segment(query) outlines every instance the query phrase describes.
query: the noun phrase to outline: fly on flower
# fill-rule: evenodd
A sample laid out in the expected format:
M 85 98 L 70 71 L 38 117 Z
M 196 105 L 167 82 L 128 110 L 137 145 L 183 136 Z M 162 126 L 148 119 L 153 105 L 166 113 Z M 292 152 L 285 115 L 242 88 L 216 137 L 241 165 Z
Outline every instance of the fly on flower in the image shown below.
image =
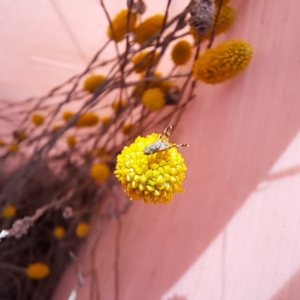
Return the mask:
M 159 135 L 157 139 L 151 144 L 148 146 L 144 147 L 144 154 L 149 155 L 152 153 L 154 153 L 168 150 L 168 149 L 176 147 L 177 148 L 189 147 L 189 144 L 180 144 L 170 143 L 169 140 L 170 136 L 172 132 L 172 125 L 168 125 Z

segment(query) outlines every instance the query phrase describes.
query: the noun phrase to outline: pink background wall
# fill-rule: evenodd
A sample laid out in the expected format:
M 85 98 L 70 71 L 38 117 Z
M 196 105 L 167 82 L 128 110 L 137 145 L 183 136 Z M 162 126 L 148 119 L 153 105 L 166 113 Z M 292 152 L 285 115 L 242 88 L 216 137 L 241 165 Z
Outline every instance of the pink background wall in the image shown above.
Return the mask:
M 120 265 L 120 300 L 216 300 L 271 300 L 300 299 L 300 114 L 300 87 L 299 82 L 300 50 L 300 2 L 296 0 L 289 1 L 259 0 L 248 1 L 232 0 L 231 4 L 237 10 L 237 20 L 229 32 L 218 40 L 243 39 L 251 43 L 254 49 L 254 58 L 246 71 L 232 80 L 216 86 L 201 84 L 198 90 L 198 96 L 186 112 L 173 137 L 174 141 L 191 143 L 191 148 L 181 150 L 185 158 L 188 170 L 184 186 L 185 194 L 178 194 L 169 206 L 146 205 L 136 201 L 128 214 L 122 218 Z M 101 9 L 97 1 L 69 0 L 14 1 L 4 0 L 0 3 L 1 11 L 1 52 L 0 97 L 9 100 L 21 100 L 28 96 L 42 94 L 49 88 L 81 70 L 91 56 L 101 44 L 106 25 Z M 114 276 L 113 269 L 117 222 L 112 221 L 106 225 L 96 252 L 96 261 L 101 299 L 114 299 Z M 55 295 L 54 300 L 67 299 L 77 282 L 75 270 L 71 267 L 66 273 Z M 156 0 L 149 3 L 149 14 L 163 11 L 165 1 Z M 78 300 L 88 299 L 90 283 L 88 279 L 79 290 Z M 125 1 L 111 1 L 108 5 L 112 15 L 125 5 Z M 173 0 L 172 8 L 175 12 L 183 3 Z M 98 232 L 94 232 L 89 238 L 94 239 Z

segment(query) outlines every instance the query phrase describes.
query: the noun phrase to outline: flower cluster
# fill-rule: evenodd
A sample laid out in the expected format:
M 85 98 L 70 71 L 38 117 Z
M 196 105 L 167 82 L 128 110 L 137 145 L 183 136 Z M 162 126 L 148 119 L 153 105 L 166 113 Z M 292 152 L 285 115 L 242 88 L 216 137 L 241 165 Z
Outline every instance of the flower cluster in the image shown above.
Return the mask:
M 142 200 L 146 203 L 152 202 L 156 204 L 161 203 L 168 204 L 172 199 L 175 192 L 183 192 L 182 183 L 185 177 L 186 166 L 182 156 L 175 147 L 148 155 L 144 154 L 144 148 L 150 145 L 158 139 L 158 133 L 154 133 L 145 137 L 137 137 L 135 141 L 129 146 L 125 147 L 117 157 L 117 163 L 115 172 L 114 172 L 117 178 L 121 183 L 125 192 L 131 199 L 138 200 Z
M 249 63 L 252 56 L 253 50 L 250 44 L 240 40 L 233 40 L 228 42 L 224 42 L 220 44 L 216 47 L 208 50 L 205 52 L 195 61 L 193 69 L 193 76 L 207 83 L 213 84 L 222 82 L 235 76 L 239 73 L 244 70 Z

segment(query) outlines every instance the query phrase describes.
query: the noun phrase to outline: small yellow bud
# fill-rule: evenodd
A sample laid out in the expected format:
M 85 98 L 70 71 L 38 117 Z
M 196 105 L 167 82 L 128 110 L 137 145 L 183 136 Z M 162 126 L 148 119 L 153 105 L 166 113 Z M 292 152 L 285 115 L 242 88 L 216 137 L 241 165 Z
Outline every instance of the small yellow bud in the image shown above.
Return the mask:
M 37 126 L 41 126 L 43 124 L 45 119 L 43 115 L 36 113 L 32 115 L 31 120 L 33 124 Z
M 108 178 L 110 174 L 110 170 L 108 166 L 105 164 L 96 163 L 92 165 L 90 172 L 91 172 L 91 176 L 95 181 L 100 182 L 104 182 Z
M 89 230 L 89 225 L 85 222 L 79 222 L 76 227 L 76 233 L 77 237 L 82 238 L 84 237 L 88 234 Z
M 38 280 L 47 277 L 50 272 L 49 266 L 45 264 L 40 262 L 36 262 L 28 265 L 26 271 L 27 277 L 31 279 L 35 279 Z
M 5 206 L 2 212 L 3 219 L 4 218 L 8 219 L 14 217 L 16 213 L 16 209 L 15 206 L 14 206 L 10 204 L 9 204 Z
M 62 239 L 65 235 L 65 228 L 61 226 L 56 226 L 53 231 L 53 236 L 57 239 Z

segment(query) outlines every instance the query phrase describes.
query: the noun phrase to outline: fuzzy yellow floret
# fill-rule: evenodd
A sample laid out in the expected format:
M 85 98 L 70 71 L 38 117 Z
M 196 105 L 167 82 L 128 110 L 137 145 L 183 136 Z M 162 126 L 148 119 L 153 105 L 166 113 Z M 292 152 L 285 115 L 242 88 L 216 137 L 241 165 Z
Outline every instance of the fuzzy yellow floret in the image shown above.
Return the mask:
M 19 147 L 17 143 L 11 143 L 8 148 L 8 150 L 10 153 L 14 153 L 18 152 L 19 148 Z
M 49 266 L 45 264 L 40 262 L 36 262 L 36 263 L 29 264 L 26 270 L 27 277 L 31 279 L 42 279 L 46 277 L 47 277 L 50 272 Z
M 117 157 L 117 161 L 115 173 L 116 177 L 121 183 L 125 192 L 131 199 L 138 200 L 143 200 L 144 202 L 163 203 L 168 204 L 172 199 L 175 192 L 183 192 L 182 183 L 185 177 L 186 166 L 183 157 L 177 150 L 177 148 L 171 148 L 165 151 L 158 152 L 147 155 L 144 152 L 144 148 L 152 144 L 158 137 L 158 133 L 154 133 L 145 137 L 137 137 L 134 143 L 124 148 L 121 153 Z
M 15 131 L 14 134 L 15 138 L 20 142 L 24 141 L 27 137 L 27 134 L 25 130 L 18 130 L 20 131 Z
M 0 138 L 0 147 L 2 147 L 6 145 L 5 141 L 4 140 Z
M 224 42 L 216 47 L 206 51 L 195 61 L 193 69 L 193 76 L 202 81 L 213 84 L 222 82 L 235 76 L 239 73 L 244 70 L 249 63 L 252 56 L 253 50 L 250 44 L 240 40 L 232 40 L 234 41 Z
M 234 21 L 236 16 L 236 14 L 234 10 L 231 6 L 227 5 L 223 5 L 220 10 L 216 24 L 214 30 L 214 34 L 215 36 L 221 34 L 225 32 L 230 28 Z M 196 41 L 200 40 L 199 39 L 199 36 L 197 32 L 192 28 L 190 28 L 190 32 Z M 211 38 L 213 28 L 211 28 L 208 33 L 203 36 L 201 40 L 206 40 Z
M 41 126 L 44 122 L 45 119 L 43 115 L 38 113 L 36 113 L 32 115 L 31 118 L 32 123 L 37 126 Z
M 155 111 L 160 110 L 164 107 L 165 103 L 164 96 L 163 92 L 158 88 L 153 88 L 155 89 L 149 89 L 146 91 L 145 92 L 142 97 L 142 102 L 146 108 L 150 110 L 151 111 Z
M 108 179 L 109 175 L 110 175 L 110 171 L 109 167 L 105 164 L 96 163 L 92 165 L 90 172 L 91 176 L 95 181 L 99 182 L 103 182 Z
M 75 136 L 71 136 L 67 137 L 66 141 L 69 147 L 71 148 L 75 147 L 77 141 Z
M 156 66 L 158 62 L 159 55 L 158 52 L 144 51 L 142 51 L 134 56 L 132 60 L 132 61 L 134 65 L 134 70 L 136 73 L 140 73 L 144 72 L 150 68 L 152 66 Z
M 171 54 L 172 60 L 174 61 L 175 65 L 183 65 L 187 63 L 191 57 L 192 55 L 192 49 L 191 45 L 188 41 L 184 40 L 180 40 L 173 46 Z
M 109 25 L 107 30 L 107 34 L 109 38 L 118 42 L 122 41 L 124 39 L 128 25 L 127 27 L 127 21 L 128 11 L 129 10 L 125 9 L 119 12 L 111 22 L 112 24 L 111 23 L 112 26 Z M 130 15 L 129 28 L 129 32 L 133 32 L 136 22 L 137 18 L 137 14 L 131 11 Z
M 9 219 L 10 218 L 14 217 L 16 213 L 16 209 L 14 205 L 8 204 L 10 205 L 6 205 L 3 210 L 2 213 L 2 217 L 5 218 Z
M 63 120 L 67 122 L 68 120 L 74 116 L 74 113 L 71 111 L 64 111 L 62 116 Z
M 53 230 L 53 236 L 57 239 L 62 239 L 65 235 L 65 228 L 62 226 L 56 226 Z
M 99 121 L 99 117 L 93 112 L 84 112 L 79 118 L 76 123 L 76 126 L 81 127 L 91 127 L 97 125 Z
M 86 236 L 88 234 L 89 230 L 89 225 L 85 222 L 79 222 L 76 227 L 76 230 L 75 230 L 77 237 L 82 238 Z
M 86 92 L 87 91 L 91 93 L 94 93 L 98 86 L 105 80 L 105 76 L 104 76 L 100 74 L 93 74 L 89 76 L 85 79 L 85 80 L 83 84 L 83 88 Z
M 113 110 L 117 113 L 121 112 L 126 106 L 127 103 L 126 100 L 122 99 L 118 99 L 120 100 L 115 100 L 112 104 L 112 106 Z
M 128 123 L 127 122 L 123 124 L 121 128 L 122 133 L 126 135 L 130 135 L 131 134 L 136 130 L 136 126 L 134 124 Z
M 135 37 L 135 42 L 139 44 L 143 43 L 153 36 L 154 34 L 160 30 L 163 24 L 164 16 L 160 14 L 156 14 L 156 15 L 150 17 L 136 27 L 134 31 Z

